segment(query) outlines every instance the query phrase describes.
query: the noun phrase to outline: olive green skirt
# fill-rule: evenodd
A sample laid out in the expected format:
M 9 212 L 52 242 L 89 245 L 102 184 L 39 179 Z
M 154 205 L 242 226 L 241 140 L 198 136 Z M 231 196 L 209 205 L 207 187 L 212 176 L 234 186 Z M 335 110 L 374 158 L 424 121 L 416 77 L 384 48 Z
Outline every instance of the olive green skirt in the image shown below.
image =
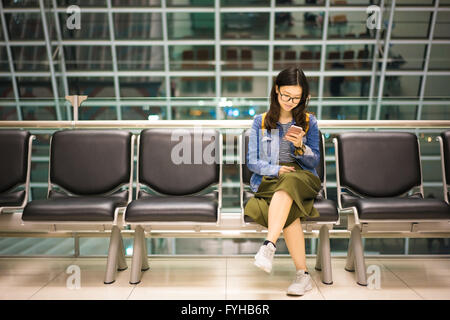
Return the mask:
M 279 165 L 294 166 L 296 171 L 282 174 L 280 177 L 273 177 L 263 176 L 261 183 L 257 191 L 254 195 L 247 203 L 243 213 L 251 218 L 257 223 L 267 228 L 268 226 L 268 215 L 270 203 L 273 195 L 276 191 L 283 190 L 287 192 L 293 200 L 291 208 L 285 224 L 284 229 L 298 218 L 302 221 L 308 217 L 318 217 L 319 213 L 313 205 L 315 198 L 321 187 L 321 183 L 319 178 L 308 170 L 304 170 L 295 162 L 291 163 L 281 163 Z

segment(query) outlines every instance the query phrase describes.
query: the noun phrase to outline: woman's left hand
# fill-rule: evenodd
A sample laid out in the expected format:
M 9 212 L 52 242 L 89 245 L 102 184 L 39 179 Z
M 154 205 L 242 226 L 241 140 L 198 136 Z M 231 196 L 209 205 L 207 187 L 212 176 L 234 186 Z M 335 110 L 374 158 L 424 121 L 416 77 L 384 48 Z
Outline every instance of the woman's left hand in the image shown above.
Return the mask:
M 305 134 L 306 133 L 302 130 L 301 132 L 297 133 L 290 133 L 285 135 L 284 139 L 285 139 L 292 142 L 296 148 L 298 148 L 302 147 L 303 143 L 303 137 Z

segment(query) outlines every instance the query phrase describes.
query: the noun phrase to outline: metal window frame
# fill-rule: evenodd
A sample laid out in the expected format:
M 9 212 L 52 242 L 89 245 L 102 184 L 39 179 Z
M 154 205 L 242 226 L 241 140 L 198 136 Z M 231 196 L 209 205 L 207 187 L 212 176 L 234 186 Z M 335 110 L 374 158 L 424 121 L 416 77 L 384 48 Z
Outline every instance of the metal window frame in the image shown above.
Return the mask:
M 439 2 L 435 1 L 434 5 L 426 6 L 396 6 L 394 0 L 392 4 L 391 18 L 395 12 L 429 12 L 433 14 L 433 18 L 430 22 L 430 33 L 428 39 L 375 39 L 349 39 L 327 40 L 327 30 L 330 23 L 328 17 L 330 12 L 365 12 L 367 5 L 339 6 L 334 6 L 327 0 L 323 6 L 277 6 L 276 2 L 272 0 L 267 5 L 258 7 L 220 7 L 220 1 L 216 0 L 213 5 L 206 7 L 168 7 L 165 0 L 161 0 L 161 5 L 152 7 L 113 7 L 110 0 L 102 7 L 89 7 L 83 8 L 83 12 L 90 13 L 104 13 L 108 15 L 108 25 L 111 39 L 98 41 L 90 40 L 63 40 L 53 41 L 48 38 L 48 26 L 45 19 L 45 13 L 52 11 L 56 18 L 59 13 L 65 13 L 67 8 L 57 6 L 53 0 L 51 9 L 42 7 L 44 3 L 40 0 L 39 7 L 29 8 L 2 8 L 2 22 L 5 35 L 8 31 L 4 19 L 5 13 L 40 13 L 44 29 L 45 41 L 24 40 L 10 41 L 7 36 L 0 44 L 4 44 L 7 48 L 10 65 L 10 72 L 0 74 L 2 76 L 11 77 L 15 94 L 16 104 L 19 120 L 21 120 L 17 82 L 15 77 L 51 77 L 56 113 L 59 120 L 57 83 L 54 76 L 61 76 L 63 80 L 64 91 L 67 92 L 67 77 L 73 77 L 87 75 L 82 72 L 65 73 L 65 60 L 60 73 L 55 73 L 54 69 L 49 72 L 28 72 L 18 73 L 14 71 L 13 58 L 10 51 L 10 46 L 25 46 L 46 45 L 48 53 L 52 46 L 57 46 L 63 49 L 67 45 L 89 46 L 102 44 L 110 47 L 113 52 L 118 45 L 162 45 L 165 51 L 164 62 L 164 72 L 118 72 L 117 63 L 114 52 L 112 56 L 114 66 L 112 72 L 91 72 L 88 76 L 109 76 L 114 78 L 117 115 L 119 120 L 122 116 L 119 80 L 121 76 L 150 76 L 163 77 L 166 86 L 167 112 L 170 121 L 172 109 L 170 90 L 171 77 L 193 75 L 189 74 L 170 72 L 168 45 L 211 45 L 215 47 L 215 53 L 216 69 L 209 73 L 201 73 L 196 76 L 208 76 L 215 77 L 216 87 L 216 98 L 221 96 L 221 80 L 222 76 L 247 75 L 254 75 L 266 77 L 269 89 L 271 84 L 271 78 L 277 74 L 273 70 L 273 51 L 275 45 L 321 45 L 323 51 L 328 45 L 365 44 L 369 43 L 374 45 L 383 44 L 388 47 L 390 43 L 409 43 L 413 44 L 423 43 L 428 45 L 424 69 L 418 72 L 398 71 L 387 71 L 384 67 L 381 71 L 364 73 L 356 71 L 359 75 L 371 75 L 371 89 L 368 99 L 368 120 L 371 116 L 373 88 L 375 75 L 380 75 L 380 82 L 384 82 L 385 75 L 413 75 L 422 76 L 421 85 L 421 92 L 418 98 L 410 103 L 419 104 L 418 119 L 420 119 L 423 106 L 423 95 L 427 75 L 449 75 L 450 72 L 428 72 L 427 68 L 431 44 L 450 43 L 450 40 L 441 39 L 433 40 L 433 32 L 436 21 L 437 10 L 446 12 L 450 11 L 449 7 L 439 7 Z M 273 35 L 275 31 L 274 19 L 275 13 L 286 12 L 325 12 L 322 40 L 288 40 L 274 39 Z M 111 34 L 114 27 L 110 17 L 115 13 L 131 13 L 129 12 L 150 13 L 162 13 L 163 40 L 116 40 Z M 269 40 L 229 40 L 221 39 L 220 28 L 220 21 L 222 13 L 232 13 L 237 11 L 251 13 L 269 13 Z M 268 46 L 269 54 L 269 61 L 268 70 L 261 72 L 247 71 L 246 74 L 221 71 L 220 62 L 221 48 L 226 45 L 261 45 Z M 201 12 L 214 14 L 215 36 L 210 40 L 168 40 L 167 33 L 167 13 L 187 13 Z M 325 76 L 345 76 L 345 74 L 325 71 L 323 67 L 326 60 L 326 53 L 322 52 L 320 70 L 315 72 L 306 72 L 307 76 L 319 76 L 319 86 L 318 116 L 321 120 L 322 108 L 327 105 L 322 100 Z M 380 107 L 384 104 L 381 100 L 383 87 L 379 85 L 376 115 L 378 120 Z M 220 105 L 216 106 L 216 117 L 220 120 Z M 61 28 L 56 20 L 57 36 Z M 48 54 L 49 64 L 52 68 L 51 54 Z M 393 24 L 391 19 L 388 28 L 388 33 Z M 375 55 L 373 61 L 373 66 L 377 64 Z

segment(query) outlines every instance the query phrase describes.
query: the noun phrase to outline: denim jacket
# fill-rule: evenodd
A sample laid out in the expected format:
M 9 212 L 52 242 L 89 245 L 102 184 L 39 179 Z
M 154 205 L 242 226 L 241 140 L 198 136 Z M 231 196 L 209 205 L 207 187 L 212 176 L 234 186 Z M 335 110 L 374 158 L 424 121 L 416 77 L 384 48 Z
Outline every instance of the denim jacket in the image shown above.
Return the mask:
M 261 130 L 262 115 L 260 114 L 254 117 L 249 139 L 248 151 L 246 161 L 248 169 L 253 172 L 250 182 L 250 187 L 253 192 L 257 192 L 263 176 L 267 176 L 278 177 L 278 172 L 281 167 L 279 164 L 279 149 L 281 140 L 283 137 L 283 132 L 280 123 L 277 121 L 277 129 L 269 130 Z M 307 149 L 303 155 L 295 155 L 295 146 L 290 141 L 291 150 L 291 154 L 300 167 L 311 172 L 317 176 L 316 168 L 320 161 L 319 136 L 319 132 L 317 120 L 312 114 L 309 114 L 309 129 L 307 133 L 303 138 L 303 143 Z M 296 125 L 294 118 L 289 124 Z

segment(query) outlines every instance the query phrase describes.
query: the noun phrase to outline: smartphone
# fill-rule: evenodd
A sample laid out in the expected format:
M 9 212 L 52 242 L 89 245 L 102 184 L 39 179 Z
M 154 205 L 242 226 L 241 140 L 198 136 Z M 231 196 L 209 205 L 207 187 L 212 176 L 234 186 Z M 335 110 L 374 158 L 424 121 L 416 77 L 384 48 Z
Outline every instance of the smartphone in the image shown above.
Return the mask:
M 303 131 L 304 130 L 300 127 L 293 125 L 291 126 L 290 126 L 286 133 L 287 134 L 293 133 L 297 134 Z

